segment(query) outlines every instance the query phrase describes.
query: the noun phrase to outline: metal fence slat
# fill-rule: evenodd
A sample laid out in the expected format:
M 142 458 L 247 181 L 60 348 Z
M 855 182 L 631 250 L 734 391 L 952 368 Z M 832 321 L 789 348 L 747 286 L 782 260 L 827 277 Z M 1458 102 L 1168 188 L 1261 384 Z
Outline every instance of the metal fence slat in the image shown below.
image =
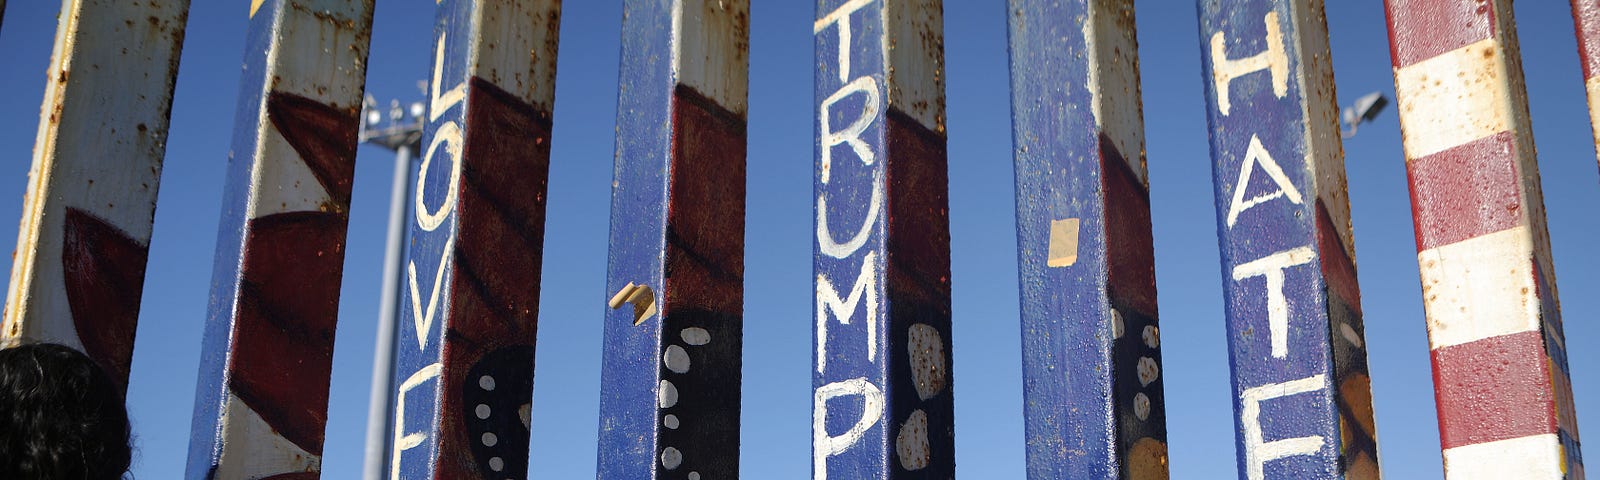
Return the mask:
M 1027 465 L 1029 478 L 1166 478 L 1168 458 L 1153 248 L 1133 0 L 1044 2 L 1012 0 L 1006 12 L 1009 30 L 1021 304 Z
M 535 345 L 561 4 L 558 0 L 441 0 L 437 7 L 427 113 L 415 198 L 396 353 L 394 442 L 390 460 L 393 479 L 526 478 Z
M 943 8 L 940 0 L 819 0 L 813 30 L 816 48 L 817 144 L 815 282 L 816 315 L 813 384 L 813 478 L 942 478 L 954 475 L 954 415 L 951 373 L 951 298 L 943 55 Z
M 1394 72 L 1434 375 L 1446 478 L 1582 478 L 1583 470 L 1548 232 L 1511 2 L 1500 0 L 1386 0 Z
M 211 297 L 204 336 L 186 477 L 193 479 L 247 478 L 320 471 L 351 193 L 372 19 L 373 0 L 275 0 L 251 3 L 234 141 L 228 164 Z
M 610 258 L 607 280 L 601 383 L 598 477 L 606 479 L 663 478 L 737 478 L 739 472 L 744 260 L 745 176 L 750 9 L 748 0 L 631 0 L 624 3 L 616 153 L 610 221 Z
M 1203 83 L 1207 100 L 1226 309 L 1241 479 L 1286 478 L 1304 479 L 1379 478 L 1378 455 L 1340 130 L 1324 9 L 1322 0 L 1199 0 Z
M 126 384 L 130 367 L 175 83 L 187 19 L 189 1 L 133 2 L 114 0 L 66 0 L 62 5 L 23 211 L 0 339 L 56 342 L 79 349 L 98 361 L 116 381 Z

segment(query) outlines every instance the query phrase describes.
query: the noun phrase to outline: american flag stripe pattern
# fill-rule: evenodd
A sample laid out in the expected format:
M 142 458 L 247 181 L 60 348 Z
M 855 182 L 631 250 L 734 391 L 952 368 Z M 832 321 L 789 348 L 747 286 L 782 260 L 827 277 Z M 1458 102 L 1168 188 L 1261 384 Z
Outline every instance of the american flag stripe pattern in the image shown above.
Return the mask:
M 1386 0 L 1392 56 L 1401 121 L 1434 372 L 1441 440 L 1448 479 L 1522 478 L 1527 479 L 1584 478 L 1545 217 L 1510 0 Z
M 1595 129 L 1596 138 L 1600 139 L 1600 2 L 1596 0 L 1571 0 L 1572 13 L 1574 17 L 1583 76 L 1585 83 L 1591 117 L 1591 124 Z M 1596 142 L 1600 146 L 1600 140 Z

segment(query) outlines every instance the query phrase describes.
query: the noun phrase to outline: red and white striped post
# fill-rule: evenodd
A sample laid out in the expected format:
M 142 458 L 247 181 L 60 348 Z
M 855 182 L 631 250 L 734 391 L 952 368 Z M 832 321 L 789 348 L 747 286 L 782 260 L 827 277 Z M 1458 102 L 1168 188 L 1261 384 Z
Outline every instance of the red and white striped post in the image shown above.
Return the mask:
M 133 2 L 114 0 L 68 0 L 63 2 L 19 231 L 4 319 L 0 326 L 0 344 L 20 340 L 49 341 L 80 349 L 101 364 L 117 381 L 125 383 L 129 372 L 162 164 L 164 158 L 172 96 L 186 24 L 189 1 Z
M 268 0 L 251 2 L 235 138 L 226 173 L 222 215 L 193 417 L 187 479 L 258 478 L 291 473 L 312 476 L 320 472 L 345 246 L 374 0 Z
M 1431 349 L 1446 477 L 1453 479 L 1545 479 L 1584 478 L 1545 215 L 1510 0 L 1386 0 L 1394 68 Z
M 1571 6 L 1574 19 L 1581 63 L 1585 80 L 1592 126 L 1599 146 L 1600 144 L 1600 0 L 1571 0 Z M 1600 148 L 1597 148 L 1597 155 L 1600 155 Z

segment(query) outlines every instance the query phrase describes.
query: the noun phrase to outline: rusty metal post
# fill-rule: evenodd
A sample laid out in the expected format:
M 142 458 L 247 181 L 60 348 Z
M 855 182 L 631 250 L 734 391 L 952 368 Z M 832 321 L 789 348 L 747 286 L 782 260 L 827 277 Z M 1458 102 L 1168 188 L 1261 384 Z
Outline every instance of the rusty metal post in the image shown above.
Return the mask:
M 560 0 L 443 0 L 438 4 L 429 101 L 423 139 L 402 302 L 396 372 L 394 445 L 390 457 L 392 479 L 523 478 L 527 475 L 534 355 L 560 16 Z
M 100 363 L 118 381 L 125 384 L 129 372 L 174 87 L 187 18 L 188 0 L 133 2 L 114 0 L 65 0 L 63 4 L 45 94 L 3 321 L 0 325 L 0 342 L 22 340 L 50 341 L 80 349 Z
M 946 478 L 954 475 L 954 418 L 951 375 L 951 301 L 943 60 L 943 12 L 941 0 L 818 0 L 815 23 L 817 138 L 815 285 L 815 369 L 813 373 L 813 478 Z
M 1222 261 L 1241 479 L 1378 478 L 1377 448 L 1343 156 L 1323 0 L 1199 0 L 1204 85 L 1207 96 L 1219 237 Z
M 1580 57 L 1584 75 L 1591 116 L 1591 123 L 1596 139 L 1596 143 L 1600 146 L 1600 1 L 1592 0 L 1571 0 L 1572 13 L 1574 17 Z M 1600 155 L 1600 147 L 1597 147 L 1597 155 Z
M 204 335 L 187 471 L 189 479 L 258 478 L 282 474 L 320 473 L 345 244 L 374 0 L 272 0 L 251 3 L 234 143 L 229 158 L 209 312 Z
M 1451 479 L 1508 478 L 1542 479 L 1583 478 L 1583 468 L 1549 240 L 1511 1 L 1507 0 L 1386 0 L 1392 55 L 1433 365 L 1445 475 Z
M 599 436 L 598 479 L 668 478 L 737 478 L 739 470 L 747 90 L 749 55 L 749 2 L 745 0 L 630 0 L 624 3 L 621 80 L 613 192 L 607 294 L 611 297 L 605 318 Z
M 1061 2 L 1011 0 L 1008 7 L 1021 304 L 1028 475 L 1033 479 L 1080 478 L 1084 479 L 1167 478 L 1167 455 L 1151 224 L 1133 0 L 1076 0 Z

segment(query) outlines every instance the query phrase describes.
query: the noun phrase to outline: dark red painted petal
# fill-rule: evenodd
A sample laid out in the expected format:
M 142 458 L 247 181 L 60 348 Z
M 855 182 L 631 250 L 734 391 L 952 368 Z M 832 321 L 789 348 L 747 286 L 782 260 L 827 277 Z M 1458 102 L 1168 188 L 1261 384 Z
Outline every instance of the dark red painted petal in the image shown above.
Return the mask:
M 335 201 L 345 205 L 349 204 L 357 142 L 358 120 L 354 111 L 341 111 L 314 100 L 287 93 L 272 92 L 267 100 L 268 116 L 273 125 L 295 150 Z
M 281 435 L 312 454 L 322 454 L 330 374 L 335 332 L 347 217 L 339 213 L 295 212 L 267 216 L 250 221 L 241 271 L 237 320 L 230 369 L 234 374 L 230 381 L 231 390 Z M 304 379 L 322 379 L 322 383 L 306 384 Z
M 68 207 L 64 221 L 62 260 L 68 300 L 73 322 L 85 352 L 100 363 L 113 378 L 125 385 L 129 371 L 149 247 L 131 238 L 124 231 L 85 211 Z

